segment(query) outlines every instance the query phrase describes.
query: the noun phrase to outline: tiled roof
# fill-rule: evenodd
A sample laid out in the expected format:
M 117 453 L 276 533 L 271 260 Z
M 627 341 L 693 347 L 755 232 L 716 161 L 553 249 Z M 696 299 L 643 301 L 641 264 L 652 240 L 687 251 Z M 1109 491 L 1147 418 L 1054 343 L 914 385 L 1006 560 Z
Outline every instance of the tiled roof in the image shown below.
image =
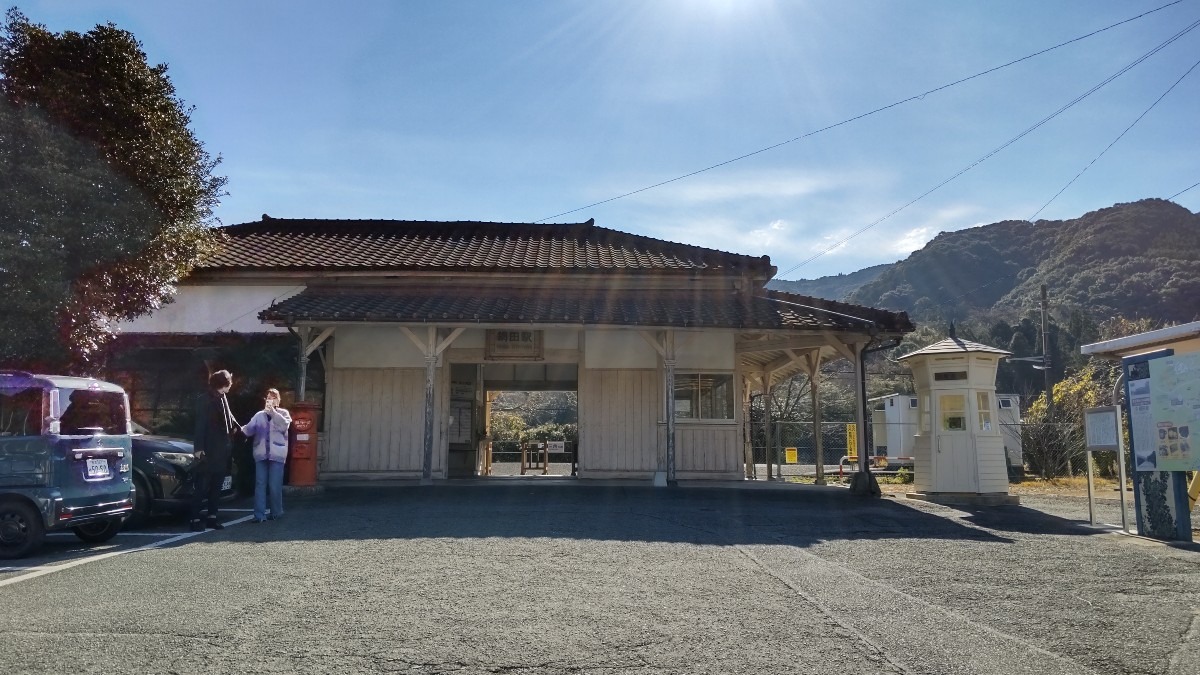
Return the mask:
M 221 228 L 227 239 L 223 248 L 200 264 L 197 271 L 239 270 L 424 271 L 620 271 L 626 272 L 707 271 L 725 274 L 746 272 L 767 279 L 775 272 L 767 256 L 753 257 L 665 241 L 595 226 L 593 221 L 573 224 L 533 224 L 525 223 L 278 219 L 264 216 L 264 220 Z
M 732 328 L 741 329 L 790 329 L 866 331 L 868 323 L 885 332 L 910 332 L 913 328 L 906 315 L 841 303 L 832 303 L 792 294 L 776 292 L 751 297 L 726 291 L 573 291 L 561 289 L 457 292 L 446 289 L 411 289 L 351 288 L 333 286 L 315 287 L 264 310 L 258 317 L 267 322 L 427 322 L 507 324 L 557 324 Z
M 972 352 L 980 352 L 1004 355 L 1011 355 L 1011 352 L 979 343 L 956 338 L 948 338 L 941 341 L 900 357 L 899 361 L 905 359 L 919 355 L 952 354 L 960 354 Z

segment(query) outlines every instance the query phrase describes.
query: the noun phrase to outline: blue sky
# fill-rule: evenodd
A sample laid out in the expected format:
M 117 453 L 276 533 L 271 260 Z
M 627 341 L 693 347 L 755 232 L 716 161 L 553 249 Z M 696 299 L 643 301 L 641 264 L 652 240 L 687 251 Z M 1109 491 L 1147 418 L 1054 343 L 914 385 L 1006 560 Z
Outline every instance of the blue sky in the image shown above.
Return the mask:
M 225 225 L 272 217 L 536 221 L 669 180 L 815 131 L 1166 5 L 1170 0 L 799 1 L 765 0 L 346 1 L 214 0 L 199 2 L 72 0 L 22 0 L 19 9 L 54 31 L 85 30 L 109 20 L 139 37 L 152 63 L 165 63 L 181 97 L 194 106 L 193 129 L 212 154 L 221 154 L 229 191 L 217 213 Z M 1200 19 L 1200 0 L 1185 0 L 1142 18 L 991 74 L 683 180 L 553 218 L 551 222 L 594 220 L 603 227 L 746 254 L 769 255 L 784 279 L 813 278 L 903 259 L 939 232 L 1032 216 L 1200 59 L 1199 27 L 1057 117 L 897 214 L 888 217 Z M 1117 203 L 1173 195 L 1200 181 L 1200 74 L 1198 67 L 1037 218 L 1066 219 Z M 1174 201 L 1200 212 L 1199 186 Z

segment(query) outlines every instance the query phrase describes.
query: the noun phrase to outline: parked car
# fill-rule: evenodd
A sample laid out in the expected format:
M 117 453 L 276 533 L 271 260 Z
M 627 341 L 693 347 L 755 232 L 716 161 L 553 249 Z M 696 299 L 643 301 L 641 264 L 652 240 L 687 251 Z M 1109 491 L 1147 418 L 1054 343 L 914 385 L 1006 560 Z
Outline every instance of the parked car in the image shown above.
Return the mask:
M 192 442 L 184 439 L 150 434 L 147 429 L 135 424 L 132 439 L 133 463 L 133 477 L 135 489 L 134 513 L 130 520 L 131 525 L 143 524 L 154 513 L 183 513 L 189 509 L 194 489 L 194 478 L 197 465 Z M 234 462 L 229 474 L 224 477 L 221 492 L 222 500 L 231 499 L 237 495 L 238 462 Z
M 89 378 L 32 374 L 24 371 L 0 370 L 0 558 L 19 558 L 33 553 L 42 545 L 46 532 L 71 529 L 82 541 L 104 542 L 115 536 L 133 507 L 129 402 L 121 386 Z

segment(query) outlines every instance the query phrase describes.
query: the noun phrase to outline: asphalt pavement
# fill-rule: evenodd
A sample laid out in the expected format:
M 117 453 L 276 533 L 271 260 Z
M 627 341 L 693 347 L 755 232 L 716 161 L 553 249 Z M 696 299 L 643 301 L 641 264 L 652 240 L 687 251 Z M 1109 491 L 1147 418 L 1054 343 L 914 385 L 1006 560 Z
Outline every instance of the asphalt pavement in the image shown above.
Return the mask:
M 773 484 L 665 488 L 581 483 L 540 477 L 438 485 L 338 489 L 287 501 L 284 519 L 261 524 L 242 522 L 194 536 L 141 537 L 88 561 L 87 552 L 50 551 L 76 561 L 64 569 L 0 575 L 0 673 L 618 673 L 1140 673 L 1192 675 L 1200 671 L 1200 547 L 1174 547 L 1082 526 L 1077 506 L 1045 508 L 1036 503 L 968 510 L 894 498 L 858 499 L 842 488 Z M 26 562 L 45 570 L 55 566 L 40 557 Z

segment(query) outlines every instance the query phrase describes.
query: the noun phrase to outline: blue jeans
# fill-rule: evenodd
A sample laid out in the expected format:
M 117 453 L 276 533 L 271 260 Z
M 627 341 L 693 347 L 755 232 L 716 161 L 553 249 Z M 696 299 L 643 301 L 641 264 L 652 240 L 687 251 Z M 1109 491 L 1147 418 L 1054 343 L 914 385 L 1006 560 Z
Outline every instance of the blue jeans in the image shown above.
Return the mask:
M 284 468 L 284 463 L 265 460 L 255 461 L 255 476 L 254 517 L 260 521 L 266 518 L 268 491 L 270 496 L 270 510 L 272 517 L 278 518 L 284 514 L 282 499 L 282 487 Z

